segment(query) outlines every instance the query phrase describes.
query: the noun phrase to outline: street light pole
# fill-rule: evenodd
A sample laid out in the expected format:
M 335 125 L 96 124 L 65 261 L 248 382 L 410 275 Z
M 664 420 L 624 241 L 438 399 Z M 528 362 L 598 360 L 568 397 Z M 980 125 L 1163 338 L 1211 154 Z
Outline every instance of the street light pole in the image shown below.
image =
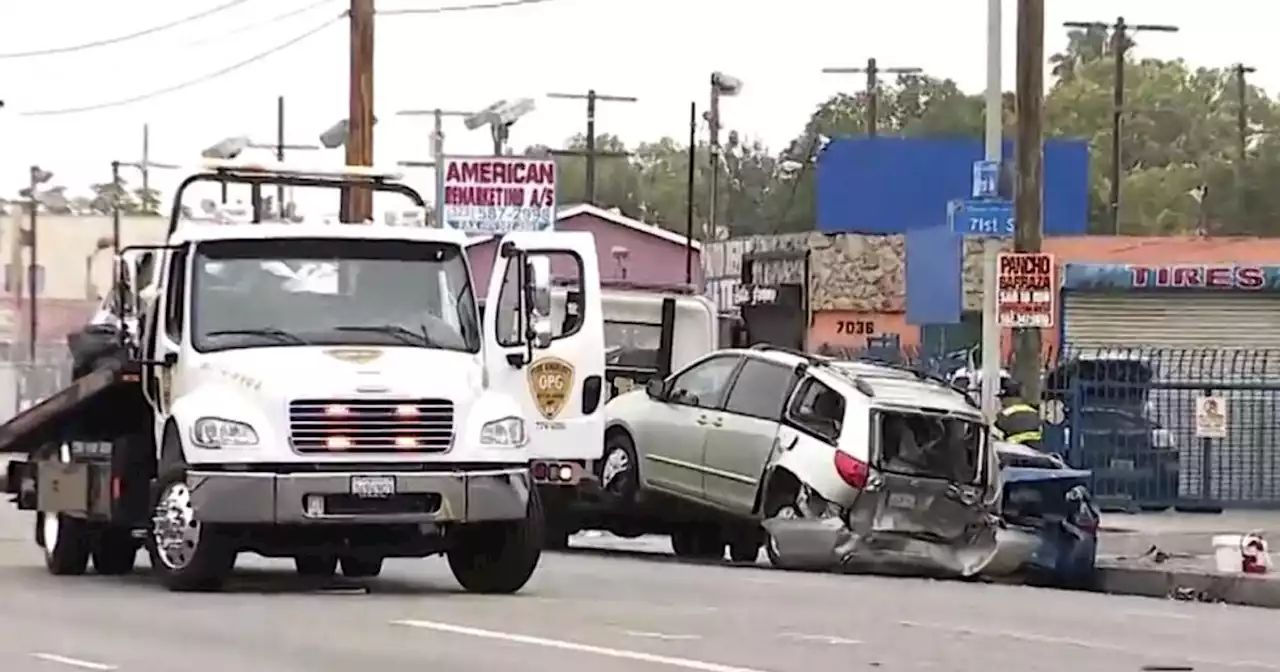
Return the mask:
M 711 173 L 710 178 L 707 226 L 703 236 L 703 242 L 709 242 L 717 238 L 717 217 L 719 182 L 719 171 L 721 160 L 720 132 L 721 128 L 720 101 L 723 96 L 733 97 L 739 94 L 743 83 L 735 77 L 716 71 L 710 75 L 710 103 L 707 117 L 710 139 L 709 148 Z
M 1001 238 L 983 238 L 983 280 L 981 406 L 988 417 L 994 418 L 999 409 L 999 390 L 1001 379 L 1001 331 L 998 319 L 998 258 L 1003 246 Z M 1002 158 L 1003 131 L 1002 116 L 1002 0 L 987 0 L 987 33 L 984 143 L 984 158 L 988 161 L 1000 162 Z
M 432 110 L 417 109 L 399 111 L 398 116 L 433 116 L 433 131 L 431 137 L 431 147 L 432 161 L 427 162 L 417 161 L 403 161 L 398 164 L 406 167 L 425 168 L 434 168 L 434 194 L 433 208 L 436 227 L 443 227 L 445 222 L 445 162 L 444 143 L 445 137 L 443 124 L 445 117 L 456 117 L 467 118 L 473 116 L 475 112 L 468 112 L 436 108 Z
M 867 116 L 866 124 L 868 136 L 875 137 L 878 133 L 878 87 L 880 74 L 917 74 L 923 72 L 922 68 L 916 67 L 894 67 L 880 68 L 876 58 L 870 57 L 865 67 L 833 67 L 823 68 L 822 72 L 828 74 L 866 74 Z

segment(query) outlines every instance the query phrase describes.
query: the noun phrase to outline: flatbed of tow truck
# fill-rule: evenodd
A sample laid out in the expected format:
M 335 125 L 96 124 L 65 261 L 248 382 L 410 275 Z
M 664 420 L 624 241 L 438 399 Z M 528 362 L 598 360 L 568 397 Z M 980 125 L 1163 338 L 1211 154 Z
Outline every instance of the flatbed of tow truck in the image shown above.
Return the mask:
M 110 434 L 122 421 L 120 409 L 127 409 L 136 403 L 140 409 L 145 404 L 141 390 L 141 365 L 119 357 L 101 359 L 97 368 L 75 380 L 65 388 L 22 411 L 0 426 L 0 453 L 23 455 L 35 458 L 48 455 L 55 451 L 74 426 L 77 435 Z M 9 462 L 2 490 L 18 498 L 22 474 L 13 473 L 26 468 L 25 462 Z

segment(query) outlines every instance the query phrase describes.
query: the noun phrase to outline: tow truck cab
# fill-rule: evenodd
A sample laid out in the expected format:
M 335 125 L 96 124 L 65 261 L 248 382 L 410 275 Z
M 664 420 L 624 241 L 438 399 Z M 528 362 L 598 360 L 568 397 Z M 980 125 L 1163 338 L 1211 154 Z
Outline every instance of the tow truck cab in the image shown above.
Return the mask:
M 462 232 L 416 227 L 263 222 L 257 207 L 248 222 L 192 222 L 179 210 L 185 189 L 202 182 L 351 189 L 400 194 L 421 208 L 424 200 L 394 175 L 366 169 L 303 171 L 280 167 L 215 164 L 186 179 L 178 189 L 167 243 L 149 247 L 155 273 L 143 269 L 137 249 L 122 251 L 112 317 L 89 329 L 99 346 L 74 384 L 0 426 L 0 451 L 29 454 L 9 465 L 7 487 L 20 509 L 37 511 L 36 536 L 52 574 L 83 574 L 90 559 L 101 575 L 129 572 L 143 544 L 161 581 L 174 590 L 217 588 L 230 573 L 239 552 L 293 558 L 303 574 L 377 575 L 384 558 L 445 554 L 457 580 L 470 591 L 515 592 L 536 568 L 541 548 L 542 509 L 527 468 L 534 409 L 584 399 L 563 430 L 577 439 L 601 446 L 604 419 L 579 391 L 603 384 L 602 326 L 597 309 L 571 334 L 552 333 L 548 255 L 568 252 L 595 268 L 595 242 L 589 233 L 514 233 L 504 236 L 489 285 L 490 302 L 510 308 L 480 319 Z M 595 291 L 599 277 L 587 274 L 583 283 Z

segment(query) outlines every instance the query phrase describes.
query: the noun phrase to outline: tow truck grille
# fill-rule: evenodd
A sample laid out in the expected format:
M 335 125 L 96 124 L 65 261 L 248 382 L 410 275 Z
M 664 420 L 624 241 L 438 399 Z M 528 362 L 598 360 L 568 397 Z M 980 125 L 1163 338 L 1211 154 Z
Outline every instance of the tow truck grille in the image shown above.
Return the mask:
M 289 406 L 291 446 L 298 452 L 443 452 L 451 447 L 454 435 L 454 407 L 452 401 L 441 399 L 378 400 L 305 399 L 292 401 Z

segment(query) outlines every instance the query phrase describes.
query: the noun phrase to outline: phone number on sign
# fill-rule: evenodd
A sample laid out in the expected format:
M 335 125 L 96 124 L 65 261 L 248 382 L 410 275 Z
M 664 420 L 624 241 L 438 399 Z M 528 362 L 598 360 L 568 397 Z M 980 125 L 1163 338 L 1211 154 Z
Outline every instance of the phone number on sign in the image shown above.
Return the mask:
M 553 221 L 552 209 L 543 207 L 452 206 L 447 206 L 445 216 L 450 226 L 461 229 L 498 232 L 517 230 L 542 230 L 551 228 Z

